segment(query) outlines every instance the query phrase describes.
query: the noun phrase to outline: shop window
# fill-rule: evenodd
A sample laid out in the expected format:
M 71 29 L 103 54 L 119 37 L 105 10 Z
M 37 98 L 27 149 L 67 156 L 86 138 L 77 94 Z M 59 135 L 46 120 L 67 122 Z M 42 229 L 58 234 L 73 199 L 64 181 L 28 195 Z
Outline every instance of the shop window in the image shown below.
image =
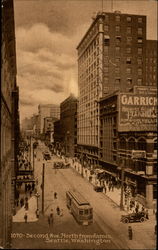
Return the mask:
M 120 138 L 120 149 L 126 149 L 126 142 L 125 138 Z
M 146 140 L 142 138 L 138 140 L 138 150 L 142 150 L 146 151 Z
M 132 138 L 128 141 L 128 149 L 130 150 L 134 150 L 136 146 L 135 140 L 136 139 Z

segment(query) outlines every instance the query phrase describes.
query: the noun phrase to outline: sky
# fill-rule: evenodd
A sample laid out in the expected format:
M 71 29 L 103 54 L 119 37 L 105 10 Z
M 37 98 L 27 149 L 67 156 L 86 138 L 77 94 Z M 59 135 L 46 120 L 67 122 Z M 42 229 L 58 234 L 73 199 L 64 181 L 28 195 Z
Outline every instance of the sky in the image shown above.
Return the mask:
M 67 98 L 72 93 L 76 96 L 78 95 L 77 78 L 77 52 L 76 48 L 92 22 L 92 18 L 96 13 L 102 9 L 102 0 L 14 0 L 15 25 L 17 68 L 17 84 L 19 87 L 20 99 L 19 103 L 20 113 L 20 121 L 27 117 L 31 117 L 34 113 L 38 113 L 38 104 L 59 104 Z M 103 0 L 103 11 L 108 12 L 118 10 L 124 13 L 147 15 L 147 39 L 157 40 L 157 0 Z

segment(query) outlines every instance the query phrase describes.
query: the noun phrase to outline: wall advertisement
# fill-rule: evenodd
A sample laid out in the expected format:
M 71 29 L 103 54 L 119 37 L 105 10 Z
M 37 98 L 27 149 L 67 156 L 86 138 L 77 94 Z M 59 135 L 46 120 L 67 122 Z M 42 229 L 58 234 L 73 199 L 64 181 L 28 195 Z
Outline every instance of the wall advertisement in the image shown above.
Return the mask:
M 118 131 L 122 132 L 125 131 L 156 131 L 157 129 L 157 101 L 156 94 L 151 93 L 147 95 L 148 94 L 142 94 L 138 92 L 136 93 L 120 93 L 119 98 L 119 116 L 118 127 Z

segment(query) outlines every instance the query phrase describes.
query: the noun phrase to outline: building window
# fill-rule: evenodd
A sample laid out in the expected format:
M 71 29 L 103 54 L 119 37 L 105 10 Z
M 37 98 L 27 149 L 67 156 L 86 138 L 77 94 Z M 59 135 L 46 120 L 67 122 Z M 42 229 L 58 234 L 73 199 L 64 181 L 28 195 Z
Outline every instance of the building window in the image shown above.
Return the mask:
M 116 43 L 117 45 L 120 44 L 121 40 L 121 37 L 117 36 L 116 39 Z
M 138 43 L 142 43 L 144 41 L 140 38 L 138 38 Z
M 120 22 L 120 16 L 118 14 L 115 18 L 116 21 L 119 22 Z
M 130 85 L 132 84 L 132 79 L 131 78 L 127 78 L 127 84 Z
M 129 64 L 131 64 L 131 58 L 129 57 L 126 58 L 126 63 Z
M 116 74 L 120 73 L 120 68 L 119 67 L 115 67 L 115 72 Z
M 142 48 L 138 48 L 138 55 L 142 55 Z
M 131 68 L 126 68 L 126 73 L 131 74 Z
M 142 78 L 138 78 L 137 83 L 138 85 L 142 85 Z
M 131 47 L 127 47 L 126 50 L 126 51 L 128 54 L 131 53 Z
M 109 21 L 109 17 L 106 13 L 105 17 L 105 21 Z
M 115 62 L 117 63 L 120 63 L 120 58 L 118 57 L 119 58 L 115 58 Z
M 104 72 L 107 73 L 109 72 L 109 68 L 108 67 L 104 67 Z
M 142 17 L 138 17 L 138 23 L 142 23 L 143 19 Z
M 118 47 L 115 47 L 115 51 L 117 52 L 120 52 L 120 47 L 116 46 Z
M 142 58 L 138 58 L 137 61 L 138 65 L 142 65 Z
M 138 27 L 138 35 L 142 35 L 143 31 L 142 27 Z
M 116 29 L 115 27 L 116 32 L 120 32 L 120 26 L 116 26 Z
M 138 75 L 142 75 L 142 68 L 138 68 Z
M 132 20 L 131 16 L 128 16 L 127 18 L 127 22 L 131 22 Z
M 132 28 L 131 27 L 127 27 L 127 34 L 131 34 L 132 30 Z
M 108 77 L 104 77 L 104 82 L 107 86 L 108 82 Z
M 107 25 L 104 26 L 104 31 L 107 32 L 109 31 L 109 26 Z
M 107 46 L 104 47 L 104 51 L 107 55 L 109 51 L 109 47 Z
M 116 85 L 120 84 L 121 81 L 120 78 L 116 78 L 115 80 L 115 84 L 118 84 Z
M 127 44 L 131 44 L 132 40 L 132 37 L 127 37 Z

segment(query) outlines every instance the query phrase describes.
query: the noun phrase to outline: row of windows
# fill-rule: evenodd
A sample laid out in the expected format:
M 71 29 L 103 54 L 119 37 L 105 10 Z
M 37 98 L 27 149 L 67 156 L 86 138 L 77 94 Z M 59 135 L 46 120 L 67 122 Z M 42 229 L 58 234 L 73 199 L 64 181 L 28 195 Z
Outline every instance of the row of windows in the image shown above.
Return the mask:
M 115 84 L 118 85 L 122 84 L 121 83 L 121 78 L 117 77 L 115 80 Z M 142 85 L 143 81 L 143 79 L 142 78 L 138 78 L 137 80 L 137 84 L 140 85 Z M 104 84 L 108 84 L 109 82 L 109 78 L 108 77 L 104 77 Z M 127 84 L 132 84 L 132 79 L 131 78 L 127 78 L 127 80 L 126 78 Z M 106 86 L 105 89 L 106 91 Z
M 138 68 L 137 71 L 138 75 L 142 75 L 143 72 L 142 68 Z M 132 68 L 126 68 L 126 73 L 131 74 L 132 72 Z M 119 74 L 120 72 L 120 67 L 115 67 L 115 73 Z M 104 67 L 104 72 L 107 73 L 109 72 L 109 67 Z
M 132 34 L 132 28 L 133 27 L 129 26 L 127 27 L 126 28 L 126 33 L 128 34 Z M 138 27 L 137 32 L 137 34 L 142 36 L 143 32 L 143 28 L 142 27 Z M 116 27 L 115 25 L 115 31 L 117 32 L 121 32 L 121 26 L 117 25 Z M 105 32 L 109 32 L 109 25 L 105 25 L 104 28 L 104 30 Z M 133 29 L 135 30 L 134 26 Z
M 115 17 L 115 21 L 118 22 L 122 21 L 121 20 L 121 15 L 116 15 Z M 127 22 L 132 22 L 132 16 L 127 16 L 126 19 Z M 143 23 L 143 17 L 138 17 L 137 21 L 139 22 L 137 23 Z M 105 15 L 105 21 L 109 21 L 109 16 L 107 15 Z M 136 21 L 135 18 L 134 20 Z

